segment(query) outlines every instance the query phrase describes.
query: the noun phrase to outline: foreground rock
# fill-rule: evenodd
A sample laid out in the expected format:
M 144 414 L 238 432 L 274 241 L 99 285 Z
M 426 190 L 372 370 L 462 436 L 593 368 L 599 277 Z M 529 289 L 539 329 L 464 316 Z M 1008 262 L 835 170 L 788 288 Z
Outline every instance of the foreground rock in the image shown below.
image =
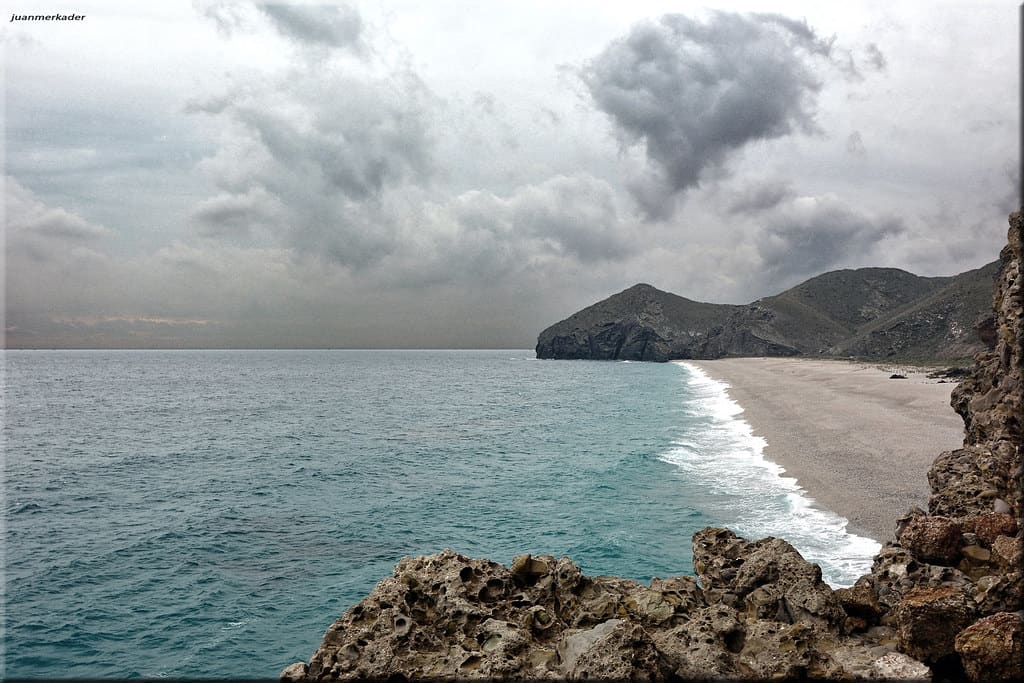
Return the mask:
M 805 561 L 787 542 L 775 538 L 750 543 L 723 529 L 710 528 L 694 536 L 700 582 L 691 577 L 653 580 L 649 586 L 618 578 L 585 576 L 568 558 L 518 556 L 509 567 L 447 551 L 431 556 L 402 560 L 388 579 L 331 626 L 309 663 L 290 666 L 282 677 L 301 680 L 384 678 L 483 678 L 492 679 L 637 678 L 657 681 L 710 675 L 749 678 L 810 676 L 815 677 L 920 678 L 928 673 L 927 667 L 898 651 L 890 630 L 877 628 L 870 634 L 847 634 L 847 614 L 833 590 L 821 581 L 820 568 Z
M 1002 252 L 992 315 L 978 327 L 990 349 L 977 355 L 973 373 L 953 394 L 952 404 L 965 420 L 964 448 L 939 455 L 928 474 L 932 492 L 928 511 L 913 509 L 895 523 L 895 537 L 879 551 L 871 571 L 849 588 L 834 590 L 822 581 L 820 570 L 782 539 L 743 540 L 727 529 L 707 528 L 693 535 L 695 577 L 655 578 L 649 586 L 614 577 L 586 577 L 568 557 L 518 555 L 509 567 L 451 552 L 400 561 L 393 574 L 331 626 L 309 663 L 295 663 L 281 672 L 284 680 L 467 678 L 508 679 L 583 679 L 810 678 L 1024 680 L 1024 597 L 1022 492 L 1022 426 L 1024 422 L 1024 221 L 1015 213 L 1010 220 L 1009 245 Z

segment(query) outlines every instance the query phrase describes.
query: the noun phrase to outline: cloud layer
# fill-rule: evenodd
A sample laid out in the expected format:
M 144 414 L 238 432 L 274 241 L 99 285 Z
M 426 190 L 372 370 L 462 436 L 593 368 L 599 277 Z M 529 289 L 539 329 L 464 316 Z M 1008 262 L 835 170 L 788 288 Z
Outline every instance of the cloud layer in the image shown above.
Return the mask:
M 596 4 L 587 14 L 571 3 L 540 5 L 250 2 L 245 0 L 196 0 L 194 7 L 104 3 L 100 18 L 59 37 L 27 24 L 7 30 L 6 333 L 11 346 L 531 346 L 542 327 L 641 280 L 694 299 L 739 303 L 770 295 L 828 269 L 871 265 L 900 267 L 926 275 L 952 274 L 995 259 L 1017 191 L 1015 70 L 1016 16 L 981 7 L 940 17 L 912 7 L 781 7 L 775 15 L 726 11 L 666 14 L 660 2 Z

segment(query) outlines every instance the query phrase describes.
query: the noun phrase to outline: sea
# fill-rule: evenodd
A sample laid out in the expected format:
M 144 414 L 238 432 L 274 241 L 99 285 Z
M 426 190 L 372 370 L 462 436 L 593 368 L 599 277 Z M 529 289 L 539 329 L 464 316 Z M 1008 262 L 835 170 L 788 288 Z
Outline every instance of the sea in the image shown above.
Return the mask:
M 5 351 L 3 381 L 3 676 L 45 678 L 274 678 L 289 663 L 308 660 L 329 625 L 391 572 L 399 558 L 450 549 L 508 564 L 517 553 L 568 555 L 589 575 L 617 575 L 637 580 L 693 574 L 691 535 L 705 526 L 725 526 L 750 539 L 783 535 L 836 586 L 849 585 L 869 568 L 878 543 L 846 532 L 846 520 L 817 506 L 783 469 L 763 457 L 765 442 L 754 434 L 725 387 L 690 364 L 536 360 L 532 350 L 427 350 Z

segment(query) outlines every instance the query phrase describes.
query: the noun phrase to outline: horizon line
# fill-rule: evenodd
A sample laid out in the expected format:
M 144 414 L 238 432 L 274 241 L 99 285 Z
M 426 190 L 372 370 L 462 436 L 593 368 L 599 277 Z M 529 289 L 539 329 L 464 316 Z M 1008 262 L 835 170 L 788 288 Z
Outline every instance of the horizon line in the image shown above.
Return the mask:
M 535 351 L 535 348 L 495 346 L 479 347 L 335 347 L 321 346 L 299 347 L 147 347 L 131 347 L 127 346 L 107 347 L 85 347 L 69 346 L 67 347 L 1 347 L 0 351 L 159 351 L 295 351 L 318 350 L 345 351 Z

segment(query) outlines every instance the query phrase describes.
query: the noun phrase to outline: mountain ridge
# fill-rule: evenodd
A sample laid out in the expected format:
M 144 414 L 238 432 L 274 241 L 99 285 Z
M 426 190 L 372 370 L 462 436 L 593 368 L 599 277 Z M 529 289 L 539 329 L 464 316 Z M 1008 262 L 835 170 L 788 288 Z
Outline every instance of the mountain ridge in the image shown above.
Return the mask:
M 872 267 L 831 271 L 812 277 L 782 292 L 745 304 L 720 304 L 696 301 L 641 282 L 595 303 L 540 332 L 536 348 L 537 358 L 665 361 L 679 359 L 710 359 L 729 356 L 805 356 L 911 360 L 968 358 L 983 347 L 974 332 L 974 323 L 985 315 L 998 260 L 954 276 L 924 277 L 900 269 Z

